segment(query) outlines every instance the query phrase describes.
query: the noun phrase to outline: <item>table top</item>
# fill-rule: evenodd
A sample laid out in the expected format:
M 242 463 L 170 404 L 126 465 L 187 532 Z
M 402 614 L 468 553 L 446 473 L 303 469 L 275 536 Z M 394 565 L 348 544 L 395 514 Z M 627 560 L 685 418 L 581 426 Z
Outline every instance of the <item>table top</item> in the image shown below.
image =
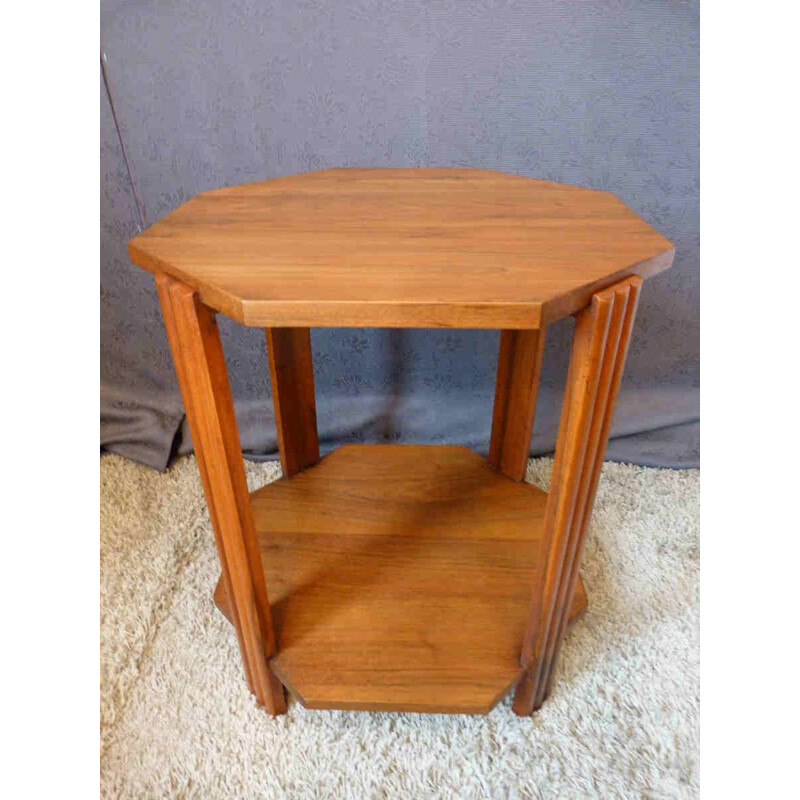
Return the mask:
M 593 293 L 632 273 L 646 278 L 671 266 L 674 246 L 610 193 L 484 170 L 472 169 L 342 169 L 325 170 L 201 193 L 131 240 L 128 250 L 134 263 L 154 273 L 164 272 L 194 287 L 204 303 L 245 325 L 264 327 L 317 326 L 507 328 L 536 328 L 586 307 Z

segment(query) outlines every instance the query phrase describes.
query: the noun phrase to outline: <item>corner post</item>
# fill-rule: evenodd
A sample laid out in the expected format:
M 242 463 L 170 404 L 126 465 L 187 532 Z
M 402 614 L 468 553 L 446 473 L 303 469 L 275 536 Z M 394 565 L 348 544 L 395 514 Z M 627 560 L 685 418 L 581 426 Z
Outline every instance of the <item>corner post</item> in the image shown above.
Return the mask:
M 231 600 L 230 609 L 236 631 L 248 685 L 259 703 L 274 715 L 285 712 L 286 704 L 283 688 L 269 667 L 268 660 L 275 651 L 275 640 L 257 535 L 251 509 L 229 382 L 214 311 L 202 304 L 192 288 L 164 274 L 158 274 L 156 280 L 166 326 L 222 567 L 222 587 Z
M 641 278 L 633 276 L 593 296 L 590 306 L 576 315 L 576 325 L 563 403 L 551 485 L 545 517 L 543 542 L 522 650 L 522 664 L 526 669 L 516 691 L 513 708 L 518 715 L 527 715 L 539 708 L 551 691 L 555 667 L 578 580 L 578 567 L 599 478 L 639 296 Z
M 501 330 L 491 436 L 488 460 L 494 467 L 513 480 L 523 481 L 528 458 L 541 370 L 546 330 L 542 328 L 529 330 Z
M 267 328 L 265 332 L 269 359 L 270 377 L 280 456 L 283 475 L 288 477 L 316 463 L 319 459 L 319 446 L 315 399 L 315 391 L 310 332 L 309 328 Z

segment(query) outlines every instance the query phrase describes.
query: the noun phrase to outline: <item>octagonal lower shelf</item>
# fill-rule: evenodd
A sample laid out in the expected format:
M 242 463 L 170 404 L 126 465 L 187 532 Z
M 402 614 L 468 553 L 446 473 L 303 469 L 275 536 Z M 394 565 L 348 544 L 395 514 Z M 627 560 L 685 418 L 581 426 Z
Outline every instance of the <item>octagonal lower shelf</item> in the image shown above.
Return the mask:
M 547 494 L 530 484 L 513 482 L 492 468 L 486 459 L 462 446 L 346 445 L 323 457 L 316 465 L 296 475 L 268 484 L 251 495 L 278 645 L 271 664 L 278 678 L 306 707 L 318 709 L 358 709 L 436 712 L 486 713 L 513 687 L 521 675 L 519 658 L 543 522 Z M 586 608 L 585 591 L 580 584 L 571 611 L 572 620 Z M 214 595 L 221 610 L 229 616 L 221 584 Z

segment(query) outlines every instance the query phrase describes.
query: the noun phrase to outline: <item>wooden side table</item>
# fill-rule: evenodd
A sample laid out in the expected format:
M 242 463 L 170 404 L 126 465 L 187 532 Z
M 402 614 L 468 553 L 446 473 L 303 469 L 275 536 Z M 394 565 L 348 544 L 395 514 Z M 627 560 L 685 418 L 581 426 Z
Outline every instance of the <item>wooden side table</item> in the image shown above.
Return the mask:
M 202 193 L 133 239 L 128 246 L 133 262 L 154 273 L 223 569 L 214 599 L 236 629 L 248 686 L 272 715 L 285 711 L 284 686 L 308 707 L 484 713 L 514 687 L 514 711 L 527 716 L 549 696 L 561 641 L 570 622 L 587 606 L 578 568 L 626 355 L 642 279 L 670 267 L 675 249 L 611 194 L 488 171 L 464 169 L 333 169 Z M 348 445 L 319 459 L 310 326 L 499 328 L 501 335 L 489 458 L 455 446 Z M 249 494 L 215 311 L 244 325 L 265 327 L 283 478 Z M 567 315 L 576 315 L 576 325 L 549 495 L 523 480 L 530 443 L 546 326 Z

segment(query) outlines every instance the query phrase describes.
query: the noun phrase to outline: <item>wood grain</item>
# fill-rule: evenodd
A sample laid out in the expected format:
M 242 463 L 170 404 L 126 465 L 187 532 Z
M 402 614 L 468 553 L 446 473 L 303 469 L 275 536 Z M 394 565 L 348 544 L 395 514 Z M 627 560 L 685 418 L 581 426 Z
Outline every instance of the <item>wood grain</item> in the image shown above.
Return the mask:
M 129 242 L 130 259 L 147 270 L 167 273 L 195 288 L 203 303 L 246 325 L 263 327 L 328 326 L 435 327 L 533 329 L 587 307 L 593 293 L 631 274 L 649 276 L 671 266 L 674 246 L 616 198 L 607 193 L 485 170 L 461 169 L 332 169 L 206 192 L 189 201 Z
M 309 328 L 267 328 L 266 334 L 273 402 L 281 464 L 284 476 L 289 476 L 317 462 L 319 458 L 319 445 L 317 425 L 314 378 L 310 334 Z
M 546 495 L 533 485 L 514 483 L 492 469 L 486 460 L 465 448 L 448 446 L 350 445 L 334 451 L 309 470 L 268 485 L 252 494 L 252 507 L 260 539 L 279 651 L 270 664 L 281 679 L 309 708 L 330 708 L 485 713 L 511 688 L 520 675 L 520 647 L 530 595 L 530 576 L 538 554 Z M 573 605 L 573 619 L 586 608 L 586 598 L 579 581 Z M 219 586 L 215 597 L 222 610 L 228 611 L 228 600 Z
M 286 709 L 281 680 L 310 707 L 484 713 L 515 685 L 514 711 L 527 715 L 549 695 L 564 632 L 587 604 L 578 570 L 630 336 L 641 279 L 671 266 L 673 246 L 610 194 L 483 170 L 457 169 L 333 169 L 203 193 L 130 241 L 133 262 L 154 272 L 220 556 L 221 576 L 214 598 L 235 626 L 249 688 L 274 715 Z M 461 327 L 502 328 L 489 460 L 458 447 L 349 446 L 320 459 L 309 326 Z M 265 327 L 284 479 L 248 495 L 230 390 L 213 308 L 246 325 Z M 568 314 L 578 315 L 549 496 L 522 481 L 530 443 L 546 325 Z
M 258 702 L 274 714 L 285 712 L 285 699 L 282 687 L 268 666 L 267 659 L 276 647 L 257 537 L 250 506 L 232 400 L 218 331 L 213 311 L 202 305 L 192 289 L 165 275 L 159 275 L 156 280 L 171 346 L 219 552 L 225 588 L 229 596 L 248 683 Z
M 623 340 L 626 348 L 632 320 L 627 309 L 634 308 L 641 280 L 634 276 L 613 288 L 596 294 L 590 307 L 577 317 L 548 505 L 545 518 L 543 548 L 547 555 L 538 562 L 533 584 L 533 597 L 523 645 L 523 662 L 527 668 L 515 694 L 514 711 L 525 716 L 541 706 L 565 630 L 563 608 L 569 603 L 574 585 L 572 573 L 577 571 L 590 509 L 592 505 L 624 358 L 619 355 Z M 634 304 L 627 302 L 632 295 Z
M 245 657 L 245 644 L 236 608 L 233 603 L 228 603 L 227 598 L 231 596 L 231 578 L 221 538 L 221 530 L 217 516 L 213 493 L 202 450 L 202 438 L 199 434 L 192 434 L 196 457 L 221 564 L 221 575 L 216 591 L 226 598 L 226 615 L 235 628 L 247 683 L 251 692 L 256 694 L 256 687 L 251 674 L 249 662 Z M 161 304 L 166 329 L 181 390 L 190 431 L 196 427 L 199 414 L 195 406 L 194 397 L 184 365 L 184 359 L 179 355 L 181 347 L 176 320 L 173 312 L 170 288 L 176 281 L 165 275 L 159 275 L 155 278 Z
M 512 480 L 523 481 L 529 455 L 545 340 L 545 328 L 538 330 L 517 331 L 505 330 L 501 332 L 492 425 L 488 461 Z
M 560 591 L 556 606 L 559 612 L 552 626 L 543 662 L 547 669 L 540 680 L 534 707 L 539 707 L 551 692 L 560 648 L 567 628 L 570 607 L 577 585 L 580 560 L 607 444 L 638 302 L 641 282 L 634 277 L 613 289 L 614 306 L 610 332 L 607 339 L 600 379 L 600 386 L 589 435 L 591 446 L 586 456 L 580 501 L 574 520 L 575 529 L 571 537 L 571 544 L 565 561 Z

